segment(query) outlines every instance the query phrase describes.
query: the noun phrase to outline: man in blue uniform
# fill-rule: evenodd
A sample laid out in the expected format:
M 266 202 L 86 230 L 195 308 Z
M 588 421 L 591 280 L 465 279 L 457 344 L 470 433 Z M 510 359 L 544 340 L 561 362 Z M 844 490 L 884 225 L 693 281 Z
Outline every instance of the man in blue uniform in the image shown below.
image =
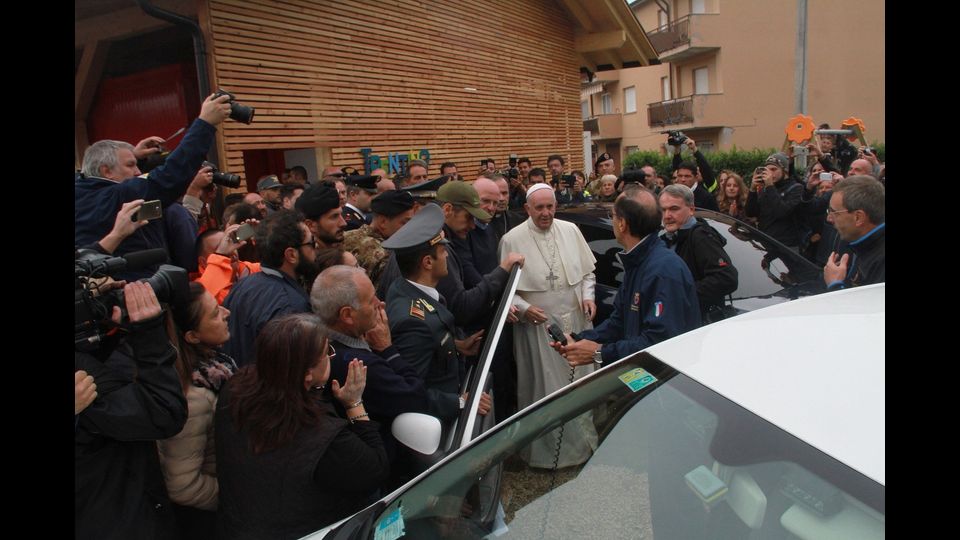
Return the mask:
M 348 175 L 345 179 L 347 191 L 347 201 L 342 209 L 343 217 L 346 223 L 345 231 L 358 229 L 363 225 L 370 223 L 371 200 L 377 193 L 376 176 L 366 175 Z
M 661 221 L 661 213 L 655 197 L 647 188 L 628 187 L 616 201 L 613 210 L 613 225 L 615 237 L 625 250 L 617 255 L 624 267 L 624 278 L 614 302 L 613 312 L 609 318 L 594 329 L 588 329 L 577 336 L 567 335 L 568 344 L 564 346 L 556 342 L 550 343 L 573 366 L 594 362 L 598 368 L 657 343 L 699 327 L 701 323 L 700 310 L 695 284 L 690 271 L 682 259 L 666 247 L 657 234 Z
M 454 419 L 465 404 L 467 396 L 458 394 L 465 371 L 460 354 L 475 355 L 479 348 L 480 340 L 459 341 L 453 317 L 436 287 L 441 278 L 447 274 L 447 242 L 442 233 L 444 219 L 442 210 L 435 205 L 427 205 L 396 233 L 383 243 L 383 247 L 394 250 L 398 267 L 402 276 L 390 289 L 387 298 L 387 312 L 393 341 L 403 358 L 412 365 L 431 395 L 431 411 L 443 421 Z M 480 403 L 479 414 L 487 414 L 491 405 L 490 397 L 485 394 Z

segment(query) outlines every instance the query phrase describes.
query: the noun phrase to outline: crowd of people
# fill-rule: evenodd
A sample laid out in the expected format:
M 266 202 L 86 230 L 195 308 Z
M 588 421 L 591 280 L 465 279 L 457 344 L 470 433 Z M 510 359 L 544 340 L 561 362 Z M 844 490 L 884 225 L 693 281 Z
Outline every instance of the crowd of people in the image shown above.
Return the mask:
M 99 323 L 110 331 L 98 351 L 76 353 L 76 529 L 78 538 L 130 538 L 150 529 L 157 538 L 296 538 L 350 515 L 421 471 L 389 431 L 396 415 L 416 411 L 447 421 L 457 417 L 471 396 L 461 390 L 467 366 L 474 362 L 513 267 L 523 267 L 504 334 L 495 352 L 493 393 L 479 396 L 479 414 L 502 418 L 561 387 L 631 353 L 723 317 L 724 298 L 737 288 L 738 276 L 721 236 L 694 213 L 696 208 L 711 208 L 748 222 L 823 267 L 825 286 L 839 288 L 884 281 L 884 195 L 882 167 L 868 148 L 856 151 L 825 138 L 800 179 L 790 155 L 774 154 L 745 181 L 736 171 L 714 171 L 691 138 L 681 144 L 694 156 L 685 162 L 678 146 L 670 174 L 662 175 L 651 166 L 618 172 L 610 154 L 598 155 L 594 174 L 566 173 L 564 156 L 550 155 L 543 170 L 523 156 L 501 170 L 489 159 L 473 179 L 464 179 L 455 162 L 442 163 L 440 178 L 428 178 L 429 164 L 416 159 L 393 178 L 380 169 L 363 174 L 330 166 L 312 181 L 301 166 L 259 178 L 254 191 L 219 196 L 214 170 L 203 162 L 218 125 L 230 115 L 227 97 L 209 97 L 178 147 L 145 176 L 140 167 L 165 141 L 154 136 L 134 144 L 102 140 L 88 147 L 75 182 L 75 243 L 78 248 L 117 257 L 157 248 L 190 274 L 186 293 L 163 307 L 146 279 L 158 266 L 117 270 L 107 288 L 122 288 L 124 301 Z M 596 325 L 596 258 L 576 225 L 554 218 L 559 205 L 607 202 L 625 273 L 610 317 Z M 539 469 L 582 465 L 598 446 L 590 412 L 564 425 L 564 450 L 556 456 L 556 431 L 539 438 L 522 456 L 528 467 Z M 157 199 L 162 210 L 157 220 L 139 213 Z M 545 330 L 550 324 L 559 327 L 567 343 L 556 342 Z

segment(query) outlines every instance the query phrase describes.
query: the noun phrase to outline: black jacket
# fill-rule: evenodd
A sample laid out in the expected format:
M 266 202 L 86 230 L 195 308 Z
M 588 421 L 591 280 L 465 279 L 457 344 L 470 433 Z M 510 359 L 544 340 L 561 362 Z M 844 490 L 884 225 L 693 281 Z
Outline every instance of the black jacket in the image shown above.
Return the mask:
M 885 223 L 880 225 L 866 236 L 852 242 L 848 246 L 853 255 L 848 261 L 848 269 L 846 279 L 841 283 L 830 284 L 829 289 L 834 290 L 841 288 L 885 282 Z
M 157 456 L 156 441 L 174 436 L 182 430 L 187 417 L 187 405 L 178 375 L 173 365 L 176 354 L 165 333 L 161 317 L 132 325 L 132 331 L 103 363 L 86 353 L 75 353 L 75 368 L 94 376 L 99 397 L 79 415 L 75 438 L 75 537 L 79 539 L 176 538 L 178 533 Z
M 765 186 L 759 194 L 752 188 L 748 195 L 745 212 L 748 217 L 758 218 L 758 228 L 762 231 L 789 247 L 797 247 L 800 243 L 800 229 L 798 225 L 797 212 L 804 186 L 787 176 L 771 186 Z
M 332 404 L 324 400 L 320 404 L 324 414 L 319 425 L 303 428 L 284 447 L 253 455 L 247 429 L 237 429 L 231 408 L 230 383 L 220 393 L 215 416 L 216 458 L 219 485 L 218 538 L 241 539 L 297 539 L 350 515 L 367 505 L 371 496 L 390 470 L 376 421 L 350 423 L 335 414 Z
M 727 242 L 721 235 L 701 218 L 697 218 L 694 226 L 687 229 L 679 229 L 675 235 L 664 235 L 663 239 L 667 247 L 672 247 L 676 253 L 688 266 L 695 282 L 702 318 L 707 321 L 707 314 L 713 309 L 722 309 L 724 302 L 724 297 L 738 289 L 738 272 L 723 247 Z
M 498 266 L 488 273 L 482 276 L 481 280 L 472 287 L 466 288 L 464 281 L 464 264 L 458 251 L 450 244 L 447 259 L 448 274 L 439 281 L 437 289 L 446 300 L 447 306 L 454 316 L 458 327 L 467 327 L 489 315 L 490 311 L 494 309 L 501 293 L 509 277 L 509 273 Z M 443 228 L 447 238 L 454 238 L 456 234 L 445 224 Z
M 694 155 L 702 180 L 694 191 L 695 201 L 695 207 L 719 211 L 719 209 L 714 192 L 718 187 L 715 178 L 714 172 L 703 154 L 698 149 Z M 676 152 L 673 157 L 672 166 L 672 170 L 676 170 L 681 162 L 681 152 Z

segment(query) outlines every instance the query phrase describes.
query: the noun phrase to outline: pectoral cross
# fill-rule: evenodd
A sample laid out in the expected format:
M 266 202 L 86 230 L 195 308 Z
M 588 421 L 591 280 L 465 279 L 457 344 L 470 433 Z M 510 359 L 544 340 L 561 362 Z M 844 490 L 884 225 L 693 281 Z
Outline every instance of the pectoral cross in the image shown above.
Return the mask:
M 558 280 L 559 276 L 554 275 L 551 267 L 549 275 L 545 278 L 551 283 L 549 285 L 551 290 L 555 290 L 555 285 L 554 281 Z

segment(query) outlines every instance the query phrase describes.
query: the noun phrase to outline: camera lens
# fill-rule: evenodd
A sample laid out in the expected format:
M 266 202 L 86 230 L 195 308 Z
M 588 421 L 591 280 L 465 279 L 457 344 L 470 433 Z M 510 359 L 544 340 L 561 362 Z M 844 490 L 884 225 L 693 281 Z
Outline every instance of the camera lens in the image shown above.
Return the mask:
M 255 113 L 255 108 L 237 103 L 233 101 L 231 103 L 231 109 L 230 118 L 235 121 L 241 122 L 247 124 L 251 124 Z

